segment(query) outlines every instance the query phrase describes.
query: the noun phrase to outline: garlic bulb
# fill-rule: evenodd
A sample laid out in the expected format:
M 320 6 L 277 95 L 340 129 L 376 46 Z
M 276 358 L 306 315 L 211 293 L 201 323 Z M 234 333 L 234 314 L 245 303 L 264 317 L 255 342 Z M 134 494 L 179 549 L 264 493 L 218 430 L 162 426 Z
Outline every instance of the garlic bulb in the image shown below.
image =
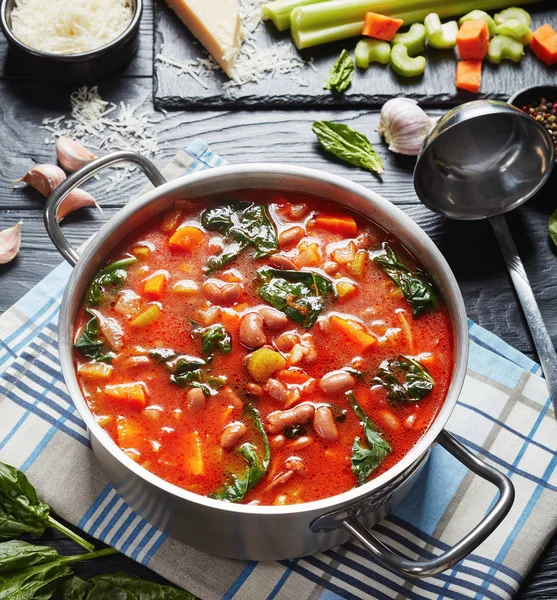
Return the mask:
M 81 208 L 88 207 L 95 207 L 102 211 L 102 210 L 93 197 L 87 192 L 78 188 L 71 191 L 62 201 L 57 210 L 57 221 L 59 222 L 69 214 Z
M 423 142 L 432 127 L 432 122 L 425 112 L 418 106 L 416 101 L 408 98 L 395 98 L 386 102 L 382 108 L 378 131 L 389 145 L 389 150 L 396 153 L 415 156 L 419 153 Z
M 19 252 L 21 241 L 21 221 L 15 225 L 0 232 L 0 264 L 6 264 L 15 258 Z
M 49 164 L 42 164 L 34 167 L 21 178 L 13 181 L 13 187 L 19 187 L 20 184 L 25 183 L 39 191 L 43 196 L 48 197 L 66 178 L 66 174 L 58 166 Z
M 66 171 L 71 172 L 76 171 L 90 162 L 95 159 L 95 155 L 92 153 L 80 143 L 68 137 L 62 136 L 57 140 L 56 147 L 56 151 L 59 162 Z

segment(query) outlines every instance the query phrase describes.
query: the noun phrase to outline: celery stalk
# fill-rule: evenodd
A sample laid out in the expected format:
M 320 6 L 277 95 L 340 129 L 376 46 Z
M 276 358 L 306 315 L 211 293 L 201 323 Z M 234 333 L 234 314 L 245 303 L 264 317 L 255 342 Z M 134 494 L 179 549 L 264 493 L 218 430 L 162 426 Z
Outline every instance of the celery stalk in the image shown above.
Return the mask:
M 328 0 L 274 0 L 262 6 L 262 15 L 265 20 L 271 20 L 275 26 L 279 31 L 283 31 L 289 29 L 291 25 L 290 17 L 291 13 L 295 8 L 308 5 L 326 1 Z
M 461 15 L 475 9 L 488 10 L 496 10 L 508 5 L 510 0 L 459 0 L 455 3 L 444 0 L 400 0 L 396 2 L 383 0 L 329 0 L 321 3 L 295 8 L 291 14 L 292 37 L 298 49 L 302 49 L 355 36 L 360 35 L 363 27 L 365 13 L 369 11 L 376 12 L 404 20 L 405 25 L 424 21 L 425 17 L 432 12 L 437 13 L 441 19 Z M 539 0 L 511 0 L 515 4 L 530 4 Z M 354 18 L 354 14 L 359 14 L 360 18 Z

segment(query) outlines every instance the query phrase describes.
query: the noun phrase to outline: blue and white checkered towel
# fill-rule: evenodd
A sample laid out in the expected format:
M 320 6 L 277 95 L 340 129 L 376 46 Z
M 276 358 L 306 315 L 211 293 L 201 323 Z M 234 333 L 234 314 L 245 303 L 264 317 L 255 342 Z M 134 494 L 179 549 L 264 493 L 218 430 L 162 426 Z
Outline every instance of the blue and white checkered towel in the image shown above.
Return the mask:
M 263 563 L 235 561 L 209 556 L 176 542 L 136 515 L 117 495 L 100 473 L 90 448 L 86 430 L 69 397 L 60 373 L 56 343 L 56 330 L 59 305 L 71 267 L 63 263 L 0 318 L 0 459 L 25 471 L 42 496 L 64 518 L 205 600 L 228 599 L 246 600 L 279 599 L 283 600 L 384 599 L 510 599 L 557 526 L 557 421 L 538 365 L 477 325 L 470 322 L 471 352 L 468 373 L 462 395 L 447 429 L 483 459 L 511 477 L 517 492 L 514 506 L 499 528 L 471 555 L 445 574 L 419 581 L 406 580 L 382 568 L 355 542 L 317 555 L 294 560 Z M 411 557 L 432 557 L 461 539 L 486 512 L 496 496 L 495 488 L 470 473 L 444 450 L 436 446 L 414 489 L 396 511 L 376 527 L 377 535 L 401 553 Z M 203 142 L 197 141 L 175 158 L 167 176 L 182 174 L 224 164 Z M 155 513 L 149 521 L 156 523 Z

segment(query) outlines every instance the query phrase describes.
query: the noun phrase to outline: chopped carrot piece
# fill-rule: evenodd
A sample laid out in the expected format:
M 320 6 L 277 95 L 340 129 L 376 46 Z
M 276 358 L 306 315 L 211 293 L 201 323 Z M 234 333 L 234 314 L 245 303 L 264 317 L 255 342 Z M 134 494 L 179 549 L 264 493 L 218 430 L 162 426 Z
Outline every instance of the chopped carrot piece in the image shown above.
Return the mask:
M 312 378 L 302 371 L 298 370 L 290 369 L 285 369 L 287 370 L 282 370 L 277 373 L 277 377 L 282 383 L 294 385 L 302 385 L 308 382 Z
M 149 277 L 144 281 L 144 292 L 154 297 L 159 298 L 162 296 L 166 282 L 167 278 L 167 273 L 163 271 L 160 271 L 155 273 Z
M 111 398 L 122 401 L 129 406 L 135 408 L 144 408 L 146 403 L 146 397 L 143 384 L 139 382 L 134 382 L 130 383 L 127 383 L 108 385 L 104 387 L 104 393 Z
M 532 51 L 538 59 L 542 60 L 546 65 L 550 66 L 557 63 L 557 32 L 549 24 L 545 24 L 537 29 L 534 33 L 531 44 Z
M 489 30 L 486 20 L 470 20 L 462 23 L 456 38 L 460 58 L 464 61 L 469 60 L 483 60 L 487 53 L 489 45 Z
M 222 309 L 221 313 L 221 317 L 222 323 L 224 327 L 229 333 L 233 335 L 239 332 L 241 318 L 239 314 L 233 310 Z
M 320 215 L 314 218 L 314 225 L 319 228 L 332 233 L 336 233 L 342 235 L 356 235 L 359 230 L 355 221 L 351 216 L 341 215 Z
M 130 321 L 130 325 L 134 327 L 145 327 L 149 326 L 153 323 L 161 316 L 162 310 L 158 304 L 154 303 L 149 305 L 134 318 Z
M 108 379 L 113 371 L 113 367 L 108 364 L 100 362 L 94 362 L 92 363 L 87 363 L 80 366 L 78 370 L 79 374 L 86 379 L 92 380 L 101 379 Z
M 330 323 L 334 328 L 337 331 L 341 333 L 352 342 L 358 346 L 363 351 L 367 350 L 376 343 L 376 338 L 369 334 L 364 329 L 359 323 L 352 321 L 334 315 L 330 317 Z
M 481 86 L 482 66 L 482 60 L 465 60 L 457 63 L 456 82 L 456 87 L 465 90 L 475 93 L 479 92 Z
M 202 447 L 200 435 L 197 431 L 193 431 L 190 438 L 189 453 L 187 461 L 190 472 L 194 475 L 203 475 L 205 471 L 205 468 L 202 451 Z
M 139 456 L 139 452 L 137 448 L 144 440 L 144 434 L 140 425 L 133 420 L 125 417 L 119 417 L 117 423 L 117 436 L 118 446 L 135 461 Z
M 205 235 L 201 229 L 193 226 L 182 226 L 176 230 L 169 240 L 169 245 L 172 247 L 190 251 L 197 247 L 201 242 Z
M 299 252 L 297 256 L 292 259 L 294 263 L 298 268 L 316 266 L 321 265 L 322 259 L 318 244 L 312 243 L 302 242 L 298 247 Z
M 390 42 L 404 22 L 403 20 L 389 17 L 378 13 L 368 12 L 365 16 L 364 27 L 362 33 L 363 35 Z

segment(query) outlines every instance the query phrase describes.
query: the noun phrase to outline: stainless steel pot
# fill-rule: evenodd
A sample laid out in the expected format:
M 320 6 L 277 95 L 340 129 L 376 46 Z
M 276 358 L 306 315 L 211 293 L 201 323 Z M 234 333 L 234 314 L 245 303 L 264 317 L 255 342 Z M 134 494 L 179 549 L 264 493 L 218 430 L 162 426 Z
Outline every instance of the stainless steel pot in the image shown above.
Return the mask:
M 508 512 L 514 499 L 514 491 L 510 480 L 493 468 L 480 461 L 444 430 L 463 385 L 468 358 L 468 329 L 464 303 L 456 281 L 446 261 L 431 240 L 407 215 L 376 193 L 342 178 L 312 169 L 275 164 L 257 164 L 223 167 L 188 175 L 167 183 L 150 161 L 132 152 L 118 152 L 96 160 L 68 178 L 48 199 L 45 211 L 45 225 L 52 240 L 63 256 L 75 267 L 64 294 L 59 321 L 59 351 L 63 374 L 71 396 L 89 431 L 93 449 L 108 479 L 128 504 L 147 519 L 154 505 L 160 508 L 155 526 L 161 527 L 161 522 L 170 536 L 210 553 L 238 559 L 265 560 L 293 558 L 328 549 L 355 537 L 384 565 L 407 576 L 424 577 L 438 573 L 454 565 L 477 547 L 498 525 Z M 289 191 L 312 194 L 351 208 L 368 217 L 398 237 L 432 276 L 444 300 L 452 323 L 455 357 L 451 383 L 443 407 L 428 432 L 404 458 L 387 472 L 360 487 L 324 500 L 289 506 L 251 506 L 226 503 L 197 495 L 170 484 L 144 469 L 124 454 L 96 422 L 81 393 L 73 366 L 72 349 L 76 316 L 90 281 L 109 255 L 125 236 L 157 214 L 169 208 L 176 199 L 196 198 L 250 188 Z M 499 499 L 478 525 L 455 546 L 440 556 L 430 560 L 408 560 L 395 553 L 381 542 L 368 529 L 395 507 L 409 490 L 426 461 L 432 446 L 438 443 L 475 473 L 499 488 Z M 56 214 L 59 204 L 68 193 L 103 168 L 123 161 L 132 162 L 141 168 L 156 188 L 129 203 L 102 228 L 87 246 L 81 256 L 70 246 L 57 223 Z

